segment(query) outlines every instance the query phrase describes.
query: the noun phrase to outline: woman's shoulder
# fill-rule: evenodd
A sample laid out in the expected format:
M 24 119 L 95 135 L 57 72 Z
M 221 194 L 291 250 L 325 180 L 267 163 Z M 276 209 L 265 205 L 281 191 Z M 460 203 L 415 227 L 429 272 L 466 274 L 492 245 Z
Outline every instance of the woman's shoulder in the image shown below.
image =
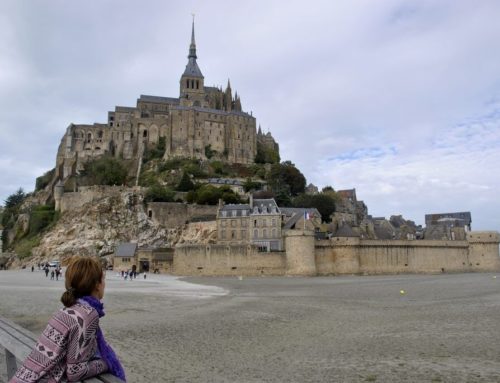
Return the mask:
M 54 319 L 62 321 L 70 325 L 76 325 L 83 326 L 98 320 L 99 316 L 97 312 L 93 307 L 78 302 L 70 307 L 65 307 L 61 309 L 55 314 Z

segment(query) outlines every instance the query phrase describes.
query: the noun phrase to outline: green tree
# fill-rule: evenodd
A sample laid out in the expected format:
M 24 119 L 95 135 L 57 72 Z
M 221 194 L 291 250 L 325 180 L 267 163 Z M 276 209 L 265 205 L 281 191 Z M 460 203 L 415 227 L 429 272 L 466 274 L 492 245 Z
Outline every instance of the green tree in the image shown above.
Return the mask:
M 212 205 L 216 205 L 221 198 L 225 203 L 241 203 L 241 198 L 228 186 L 223 186 L 219 188 L 214 186 L 205 184 L 206 185 L 200 185 L 196 187 L 196 190 L 189 191 L 186 197 L 187 203 L 194 203 Z
M 298 196 L 293 199 L 293 206 L 303 208 L 316 208 L 321 215 L 322 221 L 327 222 L 331 222 L 331 214 L 335 212 L 335 199 L 332 195 L 325 193 L 313 194 L 315 195 L 302 194 Z
M 13 208 L 15 207 L 19 207 L 26 197 L 26 194 L 22 188 L 19 188 L 16 192 L 8 196 L 6 200 L 4 201 L 6 210 L 7 209 Z
M 146 163 L 154 159 L 162 159 L 165 152 L 166 146 L 166 138 L 164 137 L 160 137 L 158 142 L 154 146 L 150 147 L 146 147 L 143 153 L 142 159 L 143 163 Z
M 278 151 L 272 148 L 270 148 L 264 145 L 259 142 L 257 142 L 256 152 L 256 156 L 255 157 L 254 162 L 259 164 L 263 164 L 267 163 L 271 164 L 275 164 L 280 162 L 280 158 L 279 153 Z
M 84 165 L 84 169 L 82 173 L 82 176 L 86 177 L 89 183 L 95 185 L 120 185 L 125 184 L 128 172 L 126 168 L 121 161 L 111 157 L 102 157 L 88 162 Z
M 184 192 L 187 192 L 194 189 L 194 184 L 191 180 L 189 176 L 186 172 L 184 172 L 180 181 L 178 185 L 177 186 L 176 190 Z
M 8 196 L 4 202 L 6 208 L 3 210 L 1 223 L 5 230 L 9 229 L 13 227 L 19 213 L 22 204 L 27 196 L 23 189 L 19 188 L 16 192 Z
M 248 177 L 243 185 L 244 191 L 247 192 L 258 190 L 260 190 L 262 187 L 262 183 L 260 182 L 252 181 L 252 179 Z
M 170 189 L 163 186 L 157 183 L 149 187 L 146 192 L 144 198 L 144 202 L 174 202 L 175 192 Z
M 211 144 L 207 144 L 209 145 L 206 145 L 204 151 L 205 151 L 205 155 L 207 159 L 211 159 L 216 153 L 216 151 L 211 148 Z
M 303 174 L 297 169 L 293 163 L 289 161 L 286 161 L 279 164 L 272 165 L 270 173 L 268 176 L 268 184 L 277 196 L 288 194 L 288 196 L 295 196 L 304 192 L 306 184 L 306 180 Z
M 44 189 L 50 182 L 54 177 L 55 173 L 55 168 L 53 169 L 48 171 L 41 176 L 37 178 L 36 179 L 35 191 L 38 191 Z

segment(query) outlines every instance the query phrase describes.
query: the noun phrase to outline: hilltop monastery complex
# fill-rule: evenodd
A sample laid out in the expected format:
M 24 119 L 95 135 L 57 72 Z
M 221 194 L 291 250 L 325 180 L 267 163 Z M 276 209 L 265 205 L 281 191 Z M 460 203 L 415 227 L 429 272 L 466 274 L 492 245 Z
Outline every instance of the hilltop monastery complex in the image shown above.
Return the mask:
M 140 96 L 135 107 L 116 106 L 114 111 L 108 112 L 108 123 L 96 123 L 92 125 L 78 124 L 70 124 L 60 144 L 57 155 L 55 180 L 64 181 L 82 169 L 86 160 L 107 154 L 132 161 L 138 166 L 145 148 L 156 145 L 162 136 L 165 140 L 166 146 L 164 158 L 181 157 L 206 160 L 207 149 L 226 162 L 240 164 L 252 164 L 256 155 L 257 140 L 261 140 L 262 144 L 273 147 L 278 146 L 270 134 L 264 134 L 256 129 L 256 118 L 242 109 L 240 96 L 235 92 L 234 97 L 229 80 L 226 89 L 206 86 L 204 77 L 197 63 L 197 55 L 193 20 L 191 39 L 187 64 L 179 82 L 179 97 L 165 97 L 145 95 Z
M 90 125 L 70 124 L 61 141 L 57 154 L 54 176 L 39 198 L 41 205 L 54 198 L 56 211 L 81 214 L 106 198 L 115 197 L 116 204 L 127 202 L 120 208 L 127 211 L 128 222 L 135 219 L 146 229 L 151 227 L 176 230 L 194 222 L 213 226 L 215 234 L 210 241 L 167 245 L 165 238 L 158 238 L 163 245 L 156 248 L 150 243 L 145 245 L 127 232 L 129 243 L 116 243 L 117 239 L 96 230 L 94 237 L 103 234 L 99 245 L 92 243 L 86 247 L 95 255 L 108 256 L 111 252 L 109 247 L 118 245 L 112 261 L 118 270 L 135 265 L 140 271 L 155 270 L 183 275 L 311 275 L 485 271 L 500 270 L 499 248 L 500 236 L 497 232 L 472 232 L 470 212 L 427 215 L 425 231 L 400 216 L 393 216 L 389 219 L 369 216 L 367 206 L 357 199 L 355 189 L 337 191 L 338 201 L 330 224 L 323 223 L 318 210 L 279 206 L 273 198 L 259 199 L 247 194 L 248 203 L 213 206 L 170 202 L 152 202 L 142 205 L 144 191 L 141 187 L 101 186 L 79 187 L 71 182 L 83 169 L 87 161 L 107 155 L 128 161 L 129 174 L 138 178 L 146 149 L 164 147 L 163 160 L 179 157 L 206 161 L 212 158 L 231 164 L 252 165 L 256 157 L 258 144 L 277 152 L 280 148 L 270 133 L 263 134 L 252 113 L 243 112 L 240 96 L 232 91 L 229 81 L 226 88 L 208 87 L 198 64 L 193 20 L 187 65 L 179 79 L 179 97 L 139 96 L 135 107 L 116 106 L 114 111 L 108 112 L 108 122 Z M 231 185 L 242 193 L 241 180 L 209 179 L 209 183 L 215 185 Z M 305 191 L 311 195 L 319 192 L 314 185 L 309 185 Z M 131 223 L 121 221 L 109 231 L 116 233 L 115 227 Z M 119 208 L 115 205 L 108 208 L 116 213 Z M 57 246 L 64 243 L 65 239 L 56 239 Z M 94 212 L 105 225 L 100 212 Z

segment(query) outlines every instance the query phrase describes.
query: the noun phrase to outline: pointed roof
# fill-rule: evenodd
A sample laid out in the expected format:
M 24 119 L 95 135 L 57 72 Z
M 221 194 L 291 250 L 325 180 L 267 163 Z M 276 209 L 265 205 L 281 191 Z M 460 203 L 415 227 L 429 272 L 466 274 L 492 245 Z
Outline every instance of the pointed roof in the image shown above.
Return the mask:
M 347 224 L 344 223 L 336 232 L 334 235 L 336 237 L 359 237 L 359 235 L 355 233 L 351 227 Z
M 183 76 L 196 77 L 204 78 L 196 61 L 197 57 L 196 50 L 195 36 L 194 25 L 194 17 L 193 15 L 192 30 L 191 41 L 189 49 L 188 62 L 184 71 Z

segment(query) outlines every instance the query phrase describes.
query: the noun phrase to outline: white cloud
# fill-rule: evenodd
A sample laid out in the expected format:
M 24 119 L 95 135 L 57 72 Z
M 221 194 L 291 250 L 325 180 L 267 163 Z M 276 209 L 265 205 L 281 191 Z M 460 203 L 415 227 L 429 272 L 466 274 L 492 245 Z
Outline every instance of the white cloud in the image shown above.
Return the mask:
M 0 3 L 0 153 L 15 165 L 0 165 L 0 201 L 21 185 L 34 185 L 34 177 L 53 166 L 57 147 L 68 124 L 102 122 L 114 105 L 134 105 L 139 94 L 177 96 L 179 77 L 184 69 L 190 36 L 190 12 L 195 11 L 199 64 L 208 85 L 225 85 L 228 77 L 242 99 L 245 110 L 252 110 L 265 131 L 269 128 L 280 144 L 283 159 L 293 160 L 313 183 L 341 188 L 356 187 L 360 198 L 368 203 L 370 211 L 377 215 L 403 212 L 406 217 L 421 221 L 426 211 L 471 210 L 475 228 L 500 229 L 493 212 L 500 210 L 494 191 L 498 190 L 499 150 L 500 51 L 496 49 L 500 36 L 500 2 L 493 0 L 473 3 L 466 1 L 401 0 L 332 2 L 267 1 L 235 2 L 227 0 L 172 3 L 150 0 L 141 3 L 64 1 L 21 2 L 9 0 Z

